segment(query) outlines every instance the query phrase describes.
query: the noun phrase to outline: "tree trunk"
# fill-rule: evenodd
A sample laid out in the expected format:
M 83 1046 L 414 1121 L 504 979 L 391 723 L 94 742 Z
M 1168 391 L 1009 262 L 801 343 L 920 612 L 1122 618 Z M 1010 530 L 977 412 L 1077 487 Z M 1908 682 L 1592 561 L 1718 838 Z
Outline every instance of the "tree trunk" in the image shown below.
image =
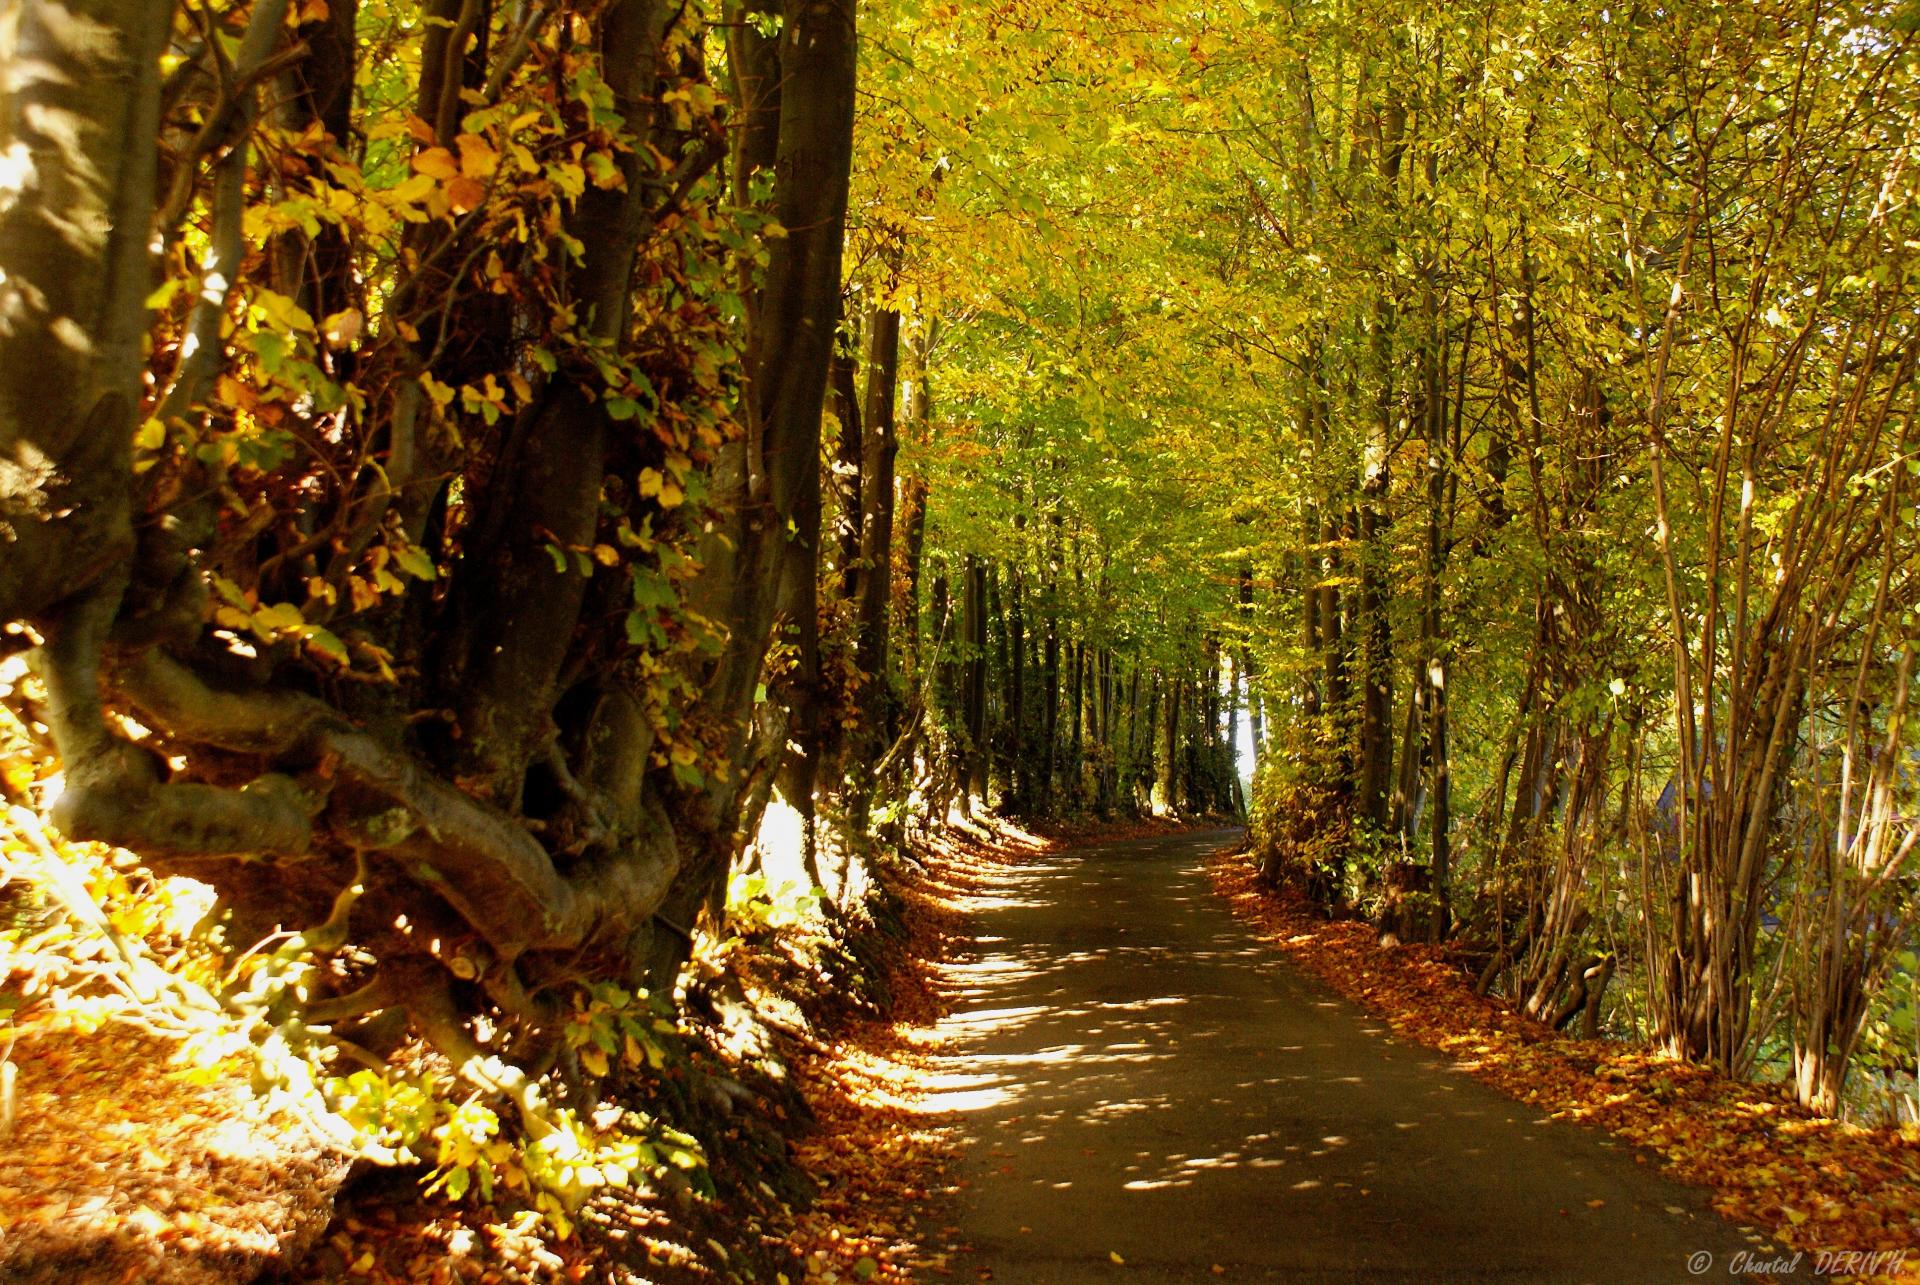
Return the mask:
M 161 0 L 20 0 L 0 25 L 0 63 L 18 70 L 0 102 L 0 154 L 27 160 L 26 186 L 0 203 L 0 315 L 8 318 L 0 359 L 0 529 L 8 543 L 0 564 L 0 622 L 42 617 L 62 600 L 92 588 L 119 599 L 111 580 L 131 551 L 131 445 L 141 402 L 150 269 L 148 243 L 157 173 L 159 62 L 173 6 Z
M 1042 764 L 1039 779 L 1039 812 L 1043 815 L 1051 814 L 1054 802 L 1058 735 L 1058 716 L 1060 700 L 1060 644 L 1057 615 L 1049 598 L 1046 622 L 1043 656 L 1043 688 Z
M 966 756 L 965 787 L 969 795 L 986 803 L 989 785 L 987 652 L 988 640 L 987 611 L 987 566 L 983 558 L 968 553 L 965 560 L 965 600 L 963 614 L 966 640 L 964 716 L 967 745 Z
M 1067 792 L 1069 805 L 1077 811 L 1083 803 L 1084 787 L 1084 701 L 1085 641 L 1076 640 L 1069 648 L 1073 670 L 1071 694 L 1071 722 L 1069 768 L 1072 774 Z
M 1162 807 L 1166 815 L 1176 815 L 1180 810 L 1181 800 L 1178 796 L 1181 778 L 1179 763 L 1180 737 L 1180 725 L 1182 713 L 1181 682 L 1170 677 L 1163 680 L 1166 694 L 1164 705 L 1164 751 L 1161 759 L 1158 786 Z
M 858 601 L 856 664 L 862 675 L 860 724 L 863 756 L 870 763 L 892 739 L 896 709 L 890 679 L 891 621 L 894 595 L 893 546 L 895 515 L 895 461 L 898 449 L 895 412 L 900 323 L 898 313 L 880 309 L 869 316 L 867 357 L 868 377 L 861 470 L 863 491 L 860 506 Z M 855 833 L 863 831 L 870 788 L 856 789 Z M 860 777 L 867 787 L 873 783 L 863 769 Z
M 1009 592 L 1009 626 L 1011 661 L 1010 684 L 1007 717 L 1012 765 L 1010 810 L 1021 812 L 1030 809 L 1032 776 L 1026 727 L 1026 640 L 1023 570 L 1017 565 L 1011 569 Z M 1016 515 L 1016 530 L 1024 526 L 1023 515 Z
M 863 527 L 863 479 L 864 441 L 862 420 L 857 391 L 857 365 L 852 338 L 844 330 L 836 336 L 829 382 L 832 409 L 840 427 L 834 463 L 834 492 L 837 502 L 834 535 L 835 562 L 839 580 L 839 597 L 850 603 L 858 599 L 858 570 Z

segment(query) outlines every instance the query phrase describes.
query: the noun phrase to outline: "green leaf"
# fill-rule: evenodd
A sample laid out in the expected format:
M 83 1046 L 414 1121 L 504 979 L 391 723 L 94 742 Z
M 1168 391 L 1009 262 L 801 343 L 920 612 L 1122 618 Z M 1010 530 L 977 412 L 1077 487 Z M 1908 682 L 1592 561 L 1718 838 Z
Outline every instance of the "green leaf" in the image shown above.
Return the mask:
M 437 569 L 429 556 L 418 546 L 409 545 L 394 551 L 393 556 L 395 563 L 415 578 L 426 580 L 436 579 Z
M 450 1200 L 458 1201 L 468 1192 L 471 1179 L 470 1171 L 465 1167 L 458 1167 L 449 1172 L 445 1186 L 446 1194 Z
M 318 626 L 307 626 L 304 632 L 305 640 L 308 646 L 343 667 L 350 665 L 350 658 L 346 648 L 340 639 L 330 631 Z

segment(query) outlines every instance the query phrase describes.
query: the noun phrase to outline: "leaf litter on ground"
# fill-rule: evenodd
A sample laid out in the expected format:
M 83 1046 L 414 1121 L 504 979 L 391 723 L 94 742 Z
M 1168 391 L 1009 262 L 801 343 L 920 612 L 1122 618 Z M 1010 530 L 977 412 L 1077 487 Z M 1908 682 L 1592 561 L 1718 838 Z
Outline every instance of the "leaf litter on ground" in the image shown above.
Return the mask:
M 1775 1087 L 1736 1080 L 1619 1039 L 1573 1039 L 1516 1011 L 1502 1000 L 1475 994 L 1469 977 L 1440 948 L 1413 944 L 1384 947 L 1372 926 L 1359 920 L 1331 920 L 1303 898 L 1266 887 L 1245 852 L 1227 852 L 1208 862 L 1213 886 L 1237 914 L 1296 964 L 1389 1025 L 1403 1038 L 1447 1054 L 1467 1073 L 1552 1118 L 1594 1126 L 1657 1154 L 1678 1180 L 1710 1190 L 1712 1207 L 1733 1222 L 1761 1229 L 1814 1263 L 1834 1263 L 1820 1254 L 1877 1253 L 1893 1270 L 1856 1278 L 1920 1282 L 1920 1130 L 1912 1126 L 1869 1128 L 1814 1115 Z

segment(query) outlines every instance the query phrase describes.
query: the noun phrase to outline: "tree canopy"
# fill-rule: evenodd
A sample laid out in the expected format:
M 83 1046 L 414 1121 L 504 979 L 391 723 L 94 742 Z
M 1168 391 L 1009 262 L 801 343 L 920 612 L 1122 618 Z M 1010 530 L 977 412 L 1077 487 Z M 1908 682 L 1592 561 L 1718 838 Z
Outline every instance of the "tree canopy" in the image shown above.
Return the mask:
M 698 936 L 725 929 L 730 878 L 763 868 L 773 812 L 797 813 L 807 884 L 976 807 L 1024 817 L 1207 812 L 1248 816 L 1266 877 L 1401 939 L 1451 943 L 1481 985 L 1550 1023 L 1641 1039 L 1728 1072 L 1777 1076 L 1822 1111 L 1876 1111 L 1913 1083 L 1917 808 L 1909 698 L 1915 649 L 1920 67 L 1915 0 L 1184 4 L 1153 0 L 697 0 L 20 0 L 0 27 L 0 725 L 9 849 L 191 878 L 217 896 L 196 991 L 381 1146 L 420 1149 L 461 1189 L 509 1161 L 460 1137 L 510 1139 L 550 1211 L 662 1158 L 654 1142 L 593 1140 L 582 1110 L 622 1051 L 638 1065 Z M 424 1046 L 479 1096 L 401 1119 L 400 1050 Z M 571 1167 L 573 1138 L 617 1160 Z

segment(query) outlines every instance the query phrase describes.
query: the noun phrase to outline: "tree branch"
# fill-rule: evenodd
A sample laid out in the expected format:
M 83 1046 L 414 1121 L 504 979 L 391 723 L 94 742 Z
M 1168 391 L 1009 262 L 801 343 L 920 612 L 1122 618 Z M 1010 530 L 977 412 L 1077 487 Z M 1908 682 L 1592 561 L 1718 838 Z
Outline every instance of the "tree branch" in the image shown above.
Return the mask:
M 465 794 L 405 752 L 352 725 L 338 712 L 309 696 L 270 692 L 240 693 L 215 688 L 159 650 L 150 650 L 116 676 L 116 684 L 154 725 L 187 741 L 311 764 L 310 779 L 327 782 L 325 821 L 336 844 L 398 859 L 412 879 L 445 899 L 508 963 L 525 950 L 575 948 L 605 942 L 648 920 L 681 865 L 678 847 L 664 818 L 564 875 L 545 848 L 509 813 Z M 154 787 L 159 791 L 195 791 L 195 807 L 224 802 L 230 812 L 277 780 L 298 789 L 290 778 L 268 775 L 242 791 L 183 785 Z M 171 852 L 164 827 L 154 834 L 141 808 L 128 807 L 119 816 L 118 843 L 137 849 L 158 845 Z M 283 835 L 278 846 L 258 844 L 252 850 L 301 852 L 316 838 L 310 825 L 298 840 Z M 230 845 L 201 849 L 202 856 L 248 850 Z

